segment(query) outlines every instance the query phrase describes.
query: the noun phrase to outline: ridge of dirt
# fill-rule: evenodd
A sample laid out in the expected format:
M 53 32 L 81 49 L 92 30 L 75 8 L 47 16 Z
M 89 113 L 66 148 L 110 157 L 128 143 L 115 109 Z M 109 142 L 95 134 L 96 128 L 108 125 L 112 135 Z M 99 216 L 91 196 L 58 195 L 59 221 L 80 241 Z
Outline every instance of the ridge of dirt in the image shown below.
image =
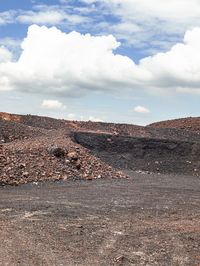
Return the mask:
M 200 132 L 200 117 L 187 117 L 189 118 L 184 118 L 168 120 L 154 123 L 148 125 L 148 127 L 159 128 L 175 128 L 184 130 L 195 131 Z
M 43 129 L 39 128 L 31 127 L 32 126 L 27 126 L 18 122 L 11 120 L 12 121 L 6 120 L 0 120 L 0 143 L 5 143 L 10 142 L 16 140 L 21 140 L 26 139 L 39 137 L 45 134 L 45 132 Z

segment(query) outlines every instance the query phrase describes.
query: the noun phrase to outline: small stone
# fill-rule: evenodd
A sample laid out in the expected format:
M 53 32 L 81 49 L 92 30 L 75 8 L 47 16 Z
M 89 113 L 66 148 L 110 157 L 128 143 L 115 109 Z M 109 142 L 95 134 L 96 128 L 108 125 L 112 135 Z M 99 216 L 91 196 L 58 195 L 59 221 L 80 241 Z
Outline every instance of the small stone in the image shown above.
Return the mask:
M 77 152 L 73 151 L 75 152 L 69 152 L 67 155 L 67 156 L 69 159 L 70 160 L 75 160 L 73 161 L 78 160 L 79 157 Z
M 122 254 L 120 257 L 119 255 L 116 259 L 115 258 L 116 262 L 120 262 L 124 261 L 125 258 Z
M 28 177 L 29 173 L 30 172 L 23 172 L 23 174 L 21 174 L 25 177 Z
M 20 163 L 19 166 L 20 170 L 21 169 L 25 168 L 26 165 L 24 163 Z
M 76 166 L 77 170 L 80 170 L 81 168 L 81 161 L 78 159 L 76 162 Z
M 91 181 L 93 178 L 91 175 L 90 176 L 86 176 L 85 179 L 89 181 Z

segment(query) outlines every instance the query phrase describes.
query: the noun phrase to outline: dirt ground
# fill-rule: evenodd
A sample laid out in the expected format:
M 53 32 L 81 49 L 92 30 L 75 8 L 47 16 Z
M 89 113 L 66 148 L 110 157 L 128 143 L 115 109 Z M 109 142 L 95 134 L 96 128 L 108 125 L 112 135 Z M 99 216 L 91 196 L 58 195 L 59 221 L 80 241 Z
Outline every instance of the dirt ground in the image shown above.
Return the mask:
M 130 179 L 103 179 L 88 181 L 71 180 L 47 183 L 36 183 L 12 187 L 8 186 L 0 188 L 0 265 L 4 266 L 21 265 L 54 265 L 58 266 L 85 265 L 106 265 L 162 265 L 200 266 L 200 177 L 179 175 L 165 175 L 128 172 Z

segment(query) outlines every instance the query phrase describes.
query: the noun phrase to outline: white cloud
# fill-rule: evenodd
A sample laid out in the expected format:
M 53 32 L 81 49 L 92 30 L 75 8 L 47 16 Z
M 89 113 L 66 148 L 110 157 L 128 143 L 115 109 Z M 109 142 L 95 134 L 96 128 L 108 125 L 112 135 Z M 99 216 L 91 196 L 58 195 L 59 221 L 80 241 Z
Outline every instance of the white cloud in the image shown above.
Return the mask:
M 3 63 L 11 61 L 12 57 L 12 55 L 10 51 L 6 48 L 4 46 L 0 46 L 0 63 Z
M 0 25 L 5 25 L 11 23 L 13 23 L 15 19 L 15 14 L 16 12 L 12 10 L 8 11 L 2 12 L 0 12 Z
M 167 43 L 169 48 L 171 44 L 176 42 L 184 32 L 190 28 L 197 26 L 200 26 L 200 0 L 169 0 L 167 1 L 153 0 L 96 0 L 98 1 L 83 0 L 83 2 L 90 4 L 96 1 L 99 5 L 98 8 L 101 13 L 109 12 L 113 16 L 117 17 L 119 23 L 108 22 L 107 32 L 110 32 L 130 45 L 141 47 L 148 47 L 150 43 L 156 49 L 165 49 Z M 155 44 L 155 40 L 159 40 L 159 43 Z M 127 28 L 132 29 L 127 32 Z M 140 29 L 136 31 L 133 29 Z M 123 26 L 127 24 L 127 27 Z
M 16 21 L 20 23 L 27 24 L 49 25 L 54 25 L 52 26 L 64 24 L 76 25 L 84 22 L 89 21 L 89 18 L 83 16 L 77 12 L 73 12 L 73 9 L 71 12 L 71 6 L 69 6 L 69 9 L 62 7 L 62 8 L 58 5 L 35 5 L 34 7 L 33 5 L 33 10 L 25 10 L 27 11 L 18 10 L 16 17 Z
M 23 13 L 25 14 L 17 16 L 17 20 L 22 23 L 26 23 L 30 24 L 34 23 L 39 24 L 48 24 L 52 25 L 61 23 L 64 19 L 64 14 L 60 13 L 62 12 L 52 11 L 45 11 L 41 12 L 28 11 L 26 12 Z
M 0 41 L 0 45 L 3 46 L 11 48 L 9 49 L 19 48 L 21 44 L 21 40 L 19 39 L 15 39 L 7 37 L 5 38 L 1 38 Z
M 159 53 L 154 56 L 145 58 L 140 62 L 140 67 L 145 69 L 150 72 L 152 77 L 149 81 L 149 86 L 165 89 L 172 90 L 193 92 L 193 90 L 200 88 L 200 28 L 196 28 L 186 32 L 183 43 L 179 43 L 173 46 L 168 52 L 164 53 Z
M 122 56 L 114 52 L 120 45 L 112 35 L 106 36 L 98 36 L 94 37 L 89 34 L 84 35 L 77 32 L 72 32 L 68 34 L 62 32 L 55 27 L 50 28 L 33 25 L 29 27 L 28 34 L 21 45 L 22 51 L 21 55 L 16 62 L 7 62 L 9 57 L 4 56 L 3 60 L 0 64 L 0 90 L 14 90 L 37 93 L 71 96 L 81 96 L 92 91 L 124 94 L 129 90 L 140 90 L 144 89 L 157 94 L 161 92 L 170 92 L 199 93 L 200 85 L 200 27 L 186 32 L 183 43 L 179 43 L 173 46 L 172 49 L 165 53 L 159 53 L 153 56 L 144 58 L 136 65 L 133 60 L 125 56 Z
M 74 120 L 76 117 L 76 115 L 72 113 L 70 113 L 67 115 L 67 119 L 72 120 Z
M 88 4 L 92 4 L 96 2 L 98 2 L 98 0 L 82 0 L 82 2 Z M 68 0 L 64 0 L 66 1 Z
M 147 19 L 152 17 L 156 17 L 162 20 L 180 21 L 184 21 L 198 18 L 200 14 L 200 4 L 198 0 L 170 0 L 166 1 L 154 0 L 147 0 L 149 1 L 143 0 L 104 0 L 105 3 L 112 6 L 119 15 L 128 17 L 132 19 L 132 14 L 139 16 L 143 13 L 143 19 Z M 98 1 L 102 3 L 102 0 Z
M 150 110 L 143 106 L 136 106 L 134 109 L 134 111 L 138 113 L 145 114 L 150 113 Z
M 56 100 L 43 100 L 42 104 L 41 105 L 42 108 L 49 109 L 64 109 L 66 108 L 60 101 Z
M 92 116 L 91 117 L 90 115 L 88 120 L 94 122 L 105 122 L 100 118 L 96 117 Z
M 12 9 L 4 12 L 0 12 L 0 26 L 12 23 L 30 24 L 46 25 L 50 26 L 61 25 L 70 27 L 71 26 L 81 25 L 81 24 L 90 22 L 91 20 L 88 15 L 87 17 L 82 9 L 73 6 L 72 3 L 68 3 L 66 6 L 62 5 L 52 5 L 36 4 L 32 6 L 32 9 L 28 10 L 18 9 L 14 10 Z M 86 8 L 88 11 L 92 8 Z
M 7 37 L 5 38 L 1 38 L 0 41 L 0 47 L 4 47 L 7 51 L 7 54 L 11 54 L 6 58 L 10 59 L 6 61 L 11 61 L 11 59 L 13 60 L 18 57 L 20 53 L 20 49 L 21 43 L 22 41 L 20 39 L 16 39 Z M 1 63 L 1 58 L 0 61 Z
M 38 24 L 45 25 L 43 24 L 50 25 L 57 25 L 65 22 L 69 22 L 73 24 L 79 24 L 85 21 L 87 19 L 86 18 L 76 15 L 68 14 L 61 10 L 57 10 L 49 9 L 51 10 L 41 11 L 27 11 L 17 17 L 16 20 L 21 23 L 30 24 Z
M 112 25 L 107 24 L 106 27 L 105 27 L 104 23 L 98 25 L 101 27 L 99 28 L 108 28 L 111 33 L 114 34 L 115 37 L 130 44 L 134 44 L 135 45 L 139 43 L 137 42 L 140 42 L 142 28 L 138 25 L 135 23 L 128 21 L 121 21 L 123 22 L 116 23 Z M 140 35 L 140 39 L 139 36 L 136 35 Z
M 176 91 L 180 93 L 186 93 L 200 95 L 200 87 L 199 89 L 197 88 L 177 88 L 177 90 Z
M 0 65 L 0 83 L 2 84 L 6 80 L 5 85 L 0 87 L 1 90 L 12 89 L 29 92 L 62 94 L 69 96 L 79 96 L 84 94 L 88 91 L 120 91 L 126 88 L 131 88 L 133 84 L 137 85 L 139 78 L 145 79 L 145 75 L 144 71 L 139 69 L 130 58 L 116 54 L 112 52 L 120 45 L 113 36 L 102 36 L 94 37 L 89 34 L 83 35 L 77 32 L 72 32 L 68 34 L 62 32 L 54 27 L 50 28 L 33 25 L 29 27 L 28 34 L 22 43 L 22 52 L 19 61 Z

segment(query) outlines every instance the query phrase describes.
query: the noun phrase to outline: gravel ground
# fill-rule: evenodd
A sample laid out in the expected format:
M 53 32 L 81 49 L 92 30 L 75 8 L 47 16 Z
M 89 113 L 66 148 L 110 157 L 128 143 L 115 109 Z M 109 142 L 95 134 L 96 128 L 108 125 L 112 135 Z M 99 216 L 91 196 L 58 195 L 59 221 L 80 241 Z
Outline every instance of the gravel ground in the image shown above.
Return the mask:
M 0 189 L 0 265 L 22 265 L 26 266 L 37 265 L 106 265 L 160 265 L 200 266 L 200 178 L 192 176 L 145 174 L 140 174 L 128 171 L 129 179 L 103 179 L 88 181 L 64 181 L 28 184 L 17 187 L 6 186 Z

